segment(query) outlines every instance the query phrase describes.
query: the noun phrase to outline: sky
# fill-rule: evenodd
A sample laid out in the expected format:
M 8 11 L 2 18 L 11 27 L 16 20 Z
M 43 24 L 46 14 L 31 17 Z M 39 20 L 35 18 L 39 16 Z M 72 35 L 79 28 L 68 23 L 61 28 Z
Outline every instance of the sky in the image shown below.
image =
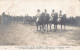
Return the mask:
M 27 15 L 27 14 L 31 16 L 35 16 L 37 13 L 37 9 L 40 9 L 42 13 L 43 11 L 44 13 L 44 9 L 47 9 L 47 11 L 50 15 L 52 11 L 54 8 L 55 12 L 59 13 L 59 12 L 61 9 L 63 14 L 67 14 L 68 18 L 70 16 L 76 17 L 74 16 L 80 16 L 80 1 L 78 0 L 0 0 L 0 13 L 1 15 L 3 11 L 4 12 L 7 14 L 19 16 L 22 15 Z

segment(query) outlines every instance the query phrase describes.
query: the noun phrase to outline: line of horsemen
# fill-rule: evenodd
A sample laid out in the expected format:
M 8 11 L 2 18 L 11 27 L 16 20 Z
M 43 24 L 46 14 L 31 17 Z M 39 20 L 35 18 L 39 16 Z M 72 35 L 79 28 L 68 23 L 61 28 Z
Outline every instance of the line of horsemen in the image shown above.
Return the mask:
M 62 11 L 60 10 L 59 16 L 58 13 L 55 12 L 55 10 L 52 10 L 51 16 L 48 14 L 46 9 L 45 8 L 44 12 L 40 13 L 40 10 L 38 8 L 37 12 L 39 13 L 35 16 L 37 17 L 36 20 L 37 30 L 38 32 L 40 27 L 40 31 L 47 31 L 48 33 L 48 28 L 49 26 L 50 30 L 52 30 L 51 27 L 53 23 L 54 25 L 54 31 L 57 31 L 57 25 L 60 24 L 61 26 L 61 31 L 62 29 L 62 25 L 64 25 L 64 29 L 65 31 L 66 18 L 66 14 L 63 14 L 62 16 Z

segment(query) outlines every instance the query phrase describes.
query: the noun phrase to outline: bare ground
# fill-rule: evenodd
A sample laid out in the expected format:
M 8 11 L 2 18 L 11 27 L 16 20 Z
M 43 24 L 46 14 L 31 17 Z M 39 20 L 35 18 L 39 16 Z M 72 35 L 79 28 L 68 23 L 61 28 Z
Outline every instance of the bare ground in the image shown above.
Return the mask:
M 62 31 L 60 30 L 60 26 L 58 26 L 58 30 L 56 32 L 54 31 L 53 30 L 48 32 L 47 34 L 47 32 L 43 33 L 39 31 L 38 33 L 36 30 L 36 26 L 30 25 L 15 24 L 15 25 L 6 26 L 0 25 L 0 45 L 16 45 L 23 46 L 21 45 L 28 46 L 80 46 L 80 27 L 68 26 L 66 26 L 66 31 Z

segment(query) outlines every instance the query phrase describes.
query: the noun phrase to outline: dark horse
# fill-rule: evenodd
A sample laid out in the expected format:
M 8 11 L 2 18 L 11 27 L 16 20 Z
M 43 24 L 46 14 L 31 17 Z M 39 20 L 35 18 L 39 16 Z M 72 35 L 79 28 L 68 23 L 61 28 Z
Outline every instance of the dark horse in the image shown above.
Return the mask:
M 62 25 L 64 25 L 64 29 L 65 31 L 65 26 L 67 21 L 66 16 L 66 14 L 64 14 L 61 18 L 60 25 L 61 23 L 61 31 L 62 29 Z
M 54 13 L 52 17 L 52 21 L 49 22 L 51 23 L 50 25 L 50 29 L 51 31 L 51 26 L 53 23 L 54 25 L 55 32 L 57 29 L 58 20 L 57 22 L 58 17 L 58 13 Z
M 43 21 L 44 23 L 43 18 L 43 14 L 44 16 L 43 12 L 39 17 L 40 18 L 36 18 L 37 22 L 36 20 L 37 30 L 38 32 L 38 28 L 40 25 L 40 29 L 41 31 L 41 26 L 43 26 Z
M 37 28 L 37 32 L 38 30 L 38 26 L 40 26 L 40 31 L 42 27 L 43 30 L 45 30 L 44 28 L 46 24 L 47 26 L 46 30 L 47 28 L 46 32 L 47 31 L 48 33 L 48 28 L 49 18 L 49 14 L 42 13 L 39 18 L 40 19 L 36 22 Z
M 44 26 L 46 26 L 46 30 L 48 33 L 48 28 L 50 16 L 47 12 L 47 15 L 46 13 L 43 19 L 44 21 Z

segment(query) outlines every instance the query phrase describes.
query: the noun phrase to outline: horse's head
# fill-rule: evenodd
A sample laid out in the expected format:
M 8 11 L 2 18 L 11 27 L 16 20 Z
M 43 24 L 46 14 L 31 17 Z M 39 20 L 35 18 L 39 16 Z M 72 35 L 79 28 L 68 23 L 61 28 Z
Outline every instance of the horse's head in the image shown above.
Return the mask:
M 66 14 L 65 13 L 62 17 L 66 18 Z
M 58 13 L 54 13 L 54 18 L 57 19 L 58 19 Z

